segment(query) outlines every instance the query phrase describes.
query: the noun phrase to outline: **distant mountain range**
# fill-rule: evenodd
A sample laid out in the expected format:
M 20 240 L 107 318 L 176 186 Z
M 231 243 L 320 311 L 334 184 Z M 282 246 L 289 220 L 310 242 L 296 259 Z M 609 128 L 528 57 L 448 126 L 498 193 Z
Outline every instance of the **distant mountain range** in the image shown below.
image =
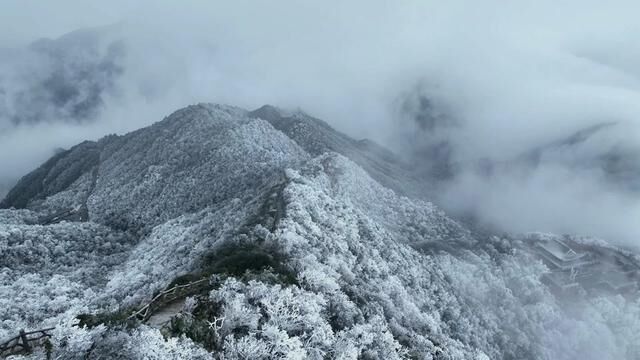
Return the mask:
M 22 124 L 32 124 L 42 122 L 65 122 L 78 123 L 90 121 L 98 115 L 102 108 L 105 98 L 116 94 L 116 84 L 124 70 L 122 62 L 125 52 L 124 43 L 110 38 L 104 29 L 91 29 L 72 32 L 55 40 L 41 39 L 24 48 L 14 49 L 0 49 L 0 128 Z

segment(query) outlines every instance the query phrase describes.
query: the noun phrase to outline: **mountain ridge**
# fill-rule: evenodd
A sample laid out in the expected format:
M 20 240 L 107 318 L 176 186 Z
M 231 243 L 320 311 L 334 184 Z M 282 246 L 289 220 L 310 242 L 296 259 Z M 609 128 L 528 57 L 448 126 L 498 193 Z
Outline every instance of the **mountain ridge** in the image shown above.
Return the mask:
M 335 132 L 325 123 L 301 113 L 287 113 L 267 106 L 257 113 L 224 105 L 200 104 L 180 109 L 156 124 L 121 136 L 112 136 L 65 151 L 22 180 L 4 204 L 25 204 L 23 209 L 0 209 L 0 318 L 0 337 L 10 337 L 11 329 L 57 327 L 51 339 L 55 356 L 71 359 L 106 357 L 132 358 L 267 359 L 275 358 L 486 359 L 584 358 L 603 349 L 621 358 L 634 356 L 634 334 L 640 333 L 640 323 L 629 321 L 614 327 L 609 325 L 633 310 L 633 298 L 576 294 L 581 311 L 568 316 L 561 298 L 545 283 L 548 270 L 534 251 L 537 245 L 560 241 L 552 237 L 479 236 L 421 197 L 408 197 L 392 187 L 411 187 L 413 179 L 393 170 L 403 167 L 381 149 Z M 132 312 L 172 285 L 196 282 L 207 286 L 184 296 L 182 309 L 160 330 L 130 317 Z M 86 216 L 50 217 L 68 208 L 86 210 Z M 95 159 L 97 151 L 99 162 L 72 159 Z M 599 334 L 594 338 L 584 339 L 585 334 Z

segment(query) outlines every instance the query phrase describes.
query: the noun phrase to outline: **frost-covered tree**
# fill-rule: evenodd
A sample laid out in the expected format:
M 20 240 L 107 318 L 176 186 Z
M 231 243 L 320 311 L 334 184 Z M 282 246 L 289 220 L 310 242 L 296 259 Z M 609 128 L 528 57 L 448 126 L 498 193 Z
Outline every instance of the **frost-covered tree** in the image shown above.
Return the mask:
M 51 339 L 55 358 L 198 359 L 510 359 L 639 358 L 640 302 L 631 297 L 579 293 L 569 309 L 541 280 L 548 269 L 525 245 L 527 241 L 541 241 L 553 235 L 484 236 L 445 215 L 434 205 L 422 199 L 408 198 L 380 184 L 395 187 L 404 180 L 383 166 L 389 159 L 302 114 L 249 113 L 234 107 L 204 104 L 183 108 L 155 125 L 123 136 L 111 136 L 64 153 L 26 179 L 24 196 L 15 197 L 25 209 L 0 210 L 0 338 L 12 337 L 19 328 L 57 327 Z M 202 287 L 183 295 L 184 306 L 161 331 L 125 318 L 164 289 L 193 281 L 206 281 Z M 54 212 L 79 206 L 87 217 L 42 221 Z M 79 314 L 94 320 L 78 326 Z M 84 160 L 76 166 L 62 166 L 74 159 Z M 100 161 L 85 160 L 97 154 Z M 156 312 L 169 304 L 157 304 Z M 41 349 L 30 357 L 43 356 Z

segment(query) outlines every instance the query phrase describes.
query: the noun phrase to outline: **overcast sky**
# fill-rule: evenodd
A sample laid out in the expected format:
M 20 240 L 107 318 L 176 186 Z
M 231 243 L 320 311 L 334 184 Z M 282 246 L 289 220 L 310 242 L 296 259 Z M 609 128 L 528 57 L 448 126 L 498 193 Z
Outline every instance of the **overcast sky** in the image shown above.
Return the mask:
M 85 138 L 94 139 L 111 132 L 121 133 L 156 121 L 179 107 L 199 101 L 220 102 L 251 108 L 267 103 L 301 108 L 355 137 L 370 137 L 404 154 L 413 152 L 404 145 L 411 136 L 411 146 L 428 146 L 435 141 L 446 141 L 461 172 L 450 181 L 440 200 L 452 209 L 475 211 L 487 221 L 514 231 L 544 231 L 588 233 L 633 245 L 640 234 L 638 194 L 611 182 L 595 162 L 613 152 L 624 154 L 631 167 L 637 163 L 640 140 L 640 24 L 637 20 L 640 4 L 636 1 L 356 1 L 328 3 L 324 1 L 51 1 L 5 1 L 0 6 L 0 47 L 13 49 L 0 58 L 0 84 L 4 92 L 4 119 L 0 117 L 0 166 L 4 170 L 0 183 L 10 183 L 47 158 L 56 147 L 67 147 Z M 480 159 L 509 164 L 523 153 L 559 141 L 582 129 L 602 123 L 616 124 L 574 147 L 546 152 L 540 165 L 531 171 L 500 170 L 487 179 L 474 173 L 471 165 Z M 99 90 L 82 98 L 100 98 L 93 112 L 57 109 L 56 102 L 44 103 L 38 91 L 55 72 L 67 71 L 63 81 L 77 81 L 79 92 Z M 97 31 L 104 36 L 80 46 L 95 47 L 95 52 L 62 51 L 74 55 L 59 61 L 25 50 L 26 45 L 42 37 L 55 39 L 76 29 L 106 27 Z M 456 124 L 430 133 L 419 133 L 400 104 L 417 93 L 430 99 L 436 111 Z M 102 72 L 89 80 L 72 76 L 78 61 Z M 28 112 L 40 121 L 15 125 Z M 104 72 L 105 61 L 119 71 Z M 91 121 L 80 121 L 89 113 Z

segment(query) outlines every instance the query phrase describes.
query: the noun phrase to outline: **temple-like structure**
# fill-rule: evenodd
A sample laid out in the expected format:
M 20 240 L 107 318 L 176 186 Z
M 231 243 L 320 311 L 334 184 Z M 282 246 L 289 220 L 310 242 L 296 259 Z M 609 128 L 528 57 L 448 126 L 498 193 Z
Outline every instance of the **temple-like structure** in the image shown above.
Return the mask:
M 550 270 L 544 277 L 544 281 L 553 288 L 562 292 L 583 290 L 590 291 L 602 291 L 621 294 L 637 294 L 640 290 L 640 267 L 637 261 L 621 252 L 604 247 L 582 244 L 574 241 L 555 238 L 537 239 L 533 245 L 535 251 Z
M 586 253 L 577 252 L 559 239 L 553 239 L 546 241 L 540 242 L 536 244 L 536 249 L 543 260 L 551 270 L 569 271 L 589 265 L 593 264 L 594 260 Z

